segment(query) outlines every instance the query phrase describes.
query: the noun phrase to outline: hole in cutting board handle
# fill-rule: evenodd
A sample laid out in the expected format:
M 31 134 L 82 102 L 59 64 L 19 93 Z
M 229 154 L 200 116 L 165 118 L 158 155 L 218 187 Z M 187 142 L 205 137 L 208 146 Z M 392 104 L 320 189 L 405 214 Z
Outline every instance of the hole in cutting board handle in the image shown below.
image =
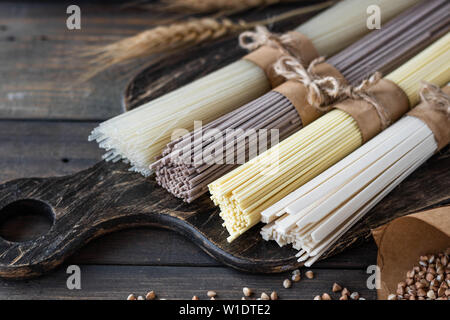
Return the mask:
M 55 220 L 55 215 L 52 207 L 43 201 L 32 199 L 23 199 L 12 202 L 0 209 L 0 237 L 11 242 L 23 242 L 33 240 L 47 233 L 53 225 Z

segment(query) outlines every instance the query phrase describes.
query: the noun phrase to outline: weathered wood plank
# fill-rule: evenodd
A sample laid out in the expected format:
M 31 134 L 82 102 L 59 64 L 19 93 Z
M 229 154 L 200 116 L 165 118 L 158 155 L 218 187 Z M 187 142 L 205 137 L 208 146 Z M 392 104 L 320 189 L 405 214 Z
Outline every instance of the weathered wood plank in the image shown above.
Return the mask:
M 62 122 L 40 121 L 0 121 L 0 182 L 23 177 L 38 176 L 55 176 L 73 173 L 91 166 L 100 160 L 102 152 L 95 143 L 89 143 L 86 138 L 97 123 L 93 122 Z
M 119 4 L 104 6 L 86 3 L 80 4 L 82 16 L 81 30 L 68 30 L 66 24 L 68 2 L 55 2 L 37 5 L 32 3 L 0 3 L 0 58 L 2 62 L 0 66 L 0 118 L 81 119 L 105 119 L 122 112 L 121 97 L 126 78 L 118 76 L 127 70 L 123 68 L 105 74 L 85 83 L 75 83 L 87 67 L 86 60 L 78 57 L 83 48 L 119 40 L 152 26 L 157 19 L 148 19 L 148 12 L 124 12 L 119 9 Z
M 120 10 L 120 4 L 106 5 L 81 3 L 82 21 L 81 30 L 67 30 L 66 25 L 66 9 L 69 3 L 64 1 L 36 5 L 32 3 L 0 3 L 0 84 L 0 119 L 59 119 L 104 120 L 124 112 L 123 103 L 124 91 L 133 75 L 155 61 L 155 57 L 142 59 L 130 65 L 115 67 L 86 82 L 78 82 L 79 78 L 88 70 L 87 60 L 80 57 L 80 53 L 89 47 L 113 42 L 135 34 L 162 22 L 166 23 L 173 21 L 173 17 L 152 11 L 142 10 Z M 199 69 L 193 70 L 182 62 L 188 60 L 199 65 L 209 65 L 204 71 L 212 71 L 241 56 L 243 52 L 238 48 L 235 36 L 230 40 L 201 46 L 207 55 L 201 56 L 194 50 L 165 60 L 177 63 L 169 68 L 186 76 L 168 82 L 167 76 L 163 76 L 152 84 L 159 96 L 174 88 L 184 84 L 200 76 Z M 295 8 L 298 4 L 271 7 L 265 10 L 252 10 L 235 19 L 243 17 L 249 20 L 256 20 Z M 291 18 L 289 22 L 276 25 L 284 30 L 302 22 L 305 18 Z
M 73 256 L 69 261 L 76 264 L 98 264 L 121 265 L 154 265 L 177 266 L 185 265 L 194 266 L 221 266 L 223 265 L 207 255 L 189 240 L 171 231 L 152 228 L 136 228 L 138 229 L 125 230 L 105 236 L 89 244 Z M 350 269 L 365 268 L 369 265 L 376 264 L 376 255 L 377 249 L 374 241 L 370 241 L 360 246 L 350 249 L 340 254 L 319 262 L 313 266 L 314 268 L 345 269 Z
M 331 293 L 331 287 L 335 281 L 353 291 L 358 291 L 365 299 L 376 299 L 376 292 L 367 288 L 366 282 L 369 275 L 363 270 L 333 270 L 319 269 L 315 270 L 315 279 L 310 280 L 305 278 L 288 289 L 283 289 L 282 282 L 291 274 L 263 275 L 265 276 L 240 273 L 229 268 L 179 267 L 114 266 L 89 266 L 81 265 L 81 290 L 67 290 L 66 282 L 69 275 L 65 273 L 67 267 L 60 268 L 53 274 L 31 280 L 18 282 L 14 281 L 0 280 L 0 299 L 125 299 L 131 293 L 143 295 L 150 290 L 154 290 L 159 298 L 174 299 L 191 299 L 193 295 L 197 295 L 201 299 L 207 299 L 206 294 L 207 290 L 215 290 L 218 294 L 217 299 L 240 299 L 242 295 L 242 288 L 246 286 L 254 289 L 256 298 L 263 292 L 269 293 L 275 290 L 281 299 L 312 299 L 315 295 L 327 292 Z

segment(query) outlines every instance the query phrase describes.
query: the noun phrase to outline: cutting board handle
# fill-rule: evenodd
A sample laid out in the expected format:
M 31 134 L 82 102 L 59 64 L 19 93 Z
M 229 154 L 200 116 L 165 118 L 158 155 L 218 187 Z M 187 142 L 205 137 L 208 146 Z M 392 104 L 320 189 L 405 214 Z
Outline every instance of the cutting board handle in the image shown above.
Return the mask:
M 53 222 L 49 231 L 32 240 L 21 242 L 12 242 L 0 237 L 0 277 L 20 279 L 38 276 L 60 265 L 67 258 L 91 240 L 100 236 L 114 231 L 131 227 L 155 226 L 174 230 L 186 237 L 219 261 L 240 270 L 253 272 L 276 273 L 299 267 L 294 251 L 289 248 L 280 248 L 274 243 L 262 241 L 258 228 L 255 228 L 230 245 L 226 240 L 227 232 L 223 226 L 218 210 L 206 194 L 189 205 L 171 195 L 157 184 L 153 178 L 146 178 L 129 170 L 128 165 L 121 163 L 100 162 L 94 166 L 72 175 L 60 177 L 19 179 L 0 185 L 0 220 L 10 215 L 19 215 L 30 211 L 47 215 Z
M 61 264 L 65 259 L 90 240 L 106 233 L 133 226 L 157 225 L 162 221 L 157 217 L 165 212 L 182 219 L 193 212 L 176 210 L 184 205 L 167 194 L 163 189 L 157 187 L 155 182 L 128 171 L 125 165 L 101 162 L 91 168 L 72 175 L 62 177 L 19 179 L 0 185 L 0 219 L 6 219 L 11 215 L 27 213 L 43 213 L 49 216 L 53 223 L 49 231 L 35 239 L 23 242 L 13 242 L 0 238 L 0 277 L 9 278 L 26 278 L 39 275 Z

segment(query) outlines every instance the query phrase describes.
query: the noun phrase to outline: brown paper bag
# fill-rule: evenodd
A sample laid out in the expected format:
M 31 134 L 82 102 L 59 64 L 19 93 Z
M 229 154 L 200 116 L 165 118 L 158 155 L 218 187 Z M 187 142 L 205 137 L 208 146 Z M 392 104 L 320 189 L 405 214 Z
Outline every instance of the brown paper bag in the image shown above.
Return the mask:
M 388 295 L 396 292 L 398 283 L 406 278 L 406 272 L 412 269 L 418 262 L 420 255 L 433 254 L 445 251 L 450 245 L 450 206 L 446 206 L 413 214 L 398 218 L 372 231 L 372 234 L 378 247 L 378 252 L 377 263 L 380 269 L 380 287 L 378 290 L 378 299 L 381 300 L 387 299 Z

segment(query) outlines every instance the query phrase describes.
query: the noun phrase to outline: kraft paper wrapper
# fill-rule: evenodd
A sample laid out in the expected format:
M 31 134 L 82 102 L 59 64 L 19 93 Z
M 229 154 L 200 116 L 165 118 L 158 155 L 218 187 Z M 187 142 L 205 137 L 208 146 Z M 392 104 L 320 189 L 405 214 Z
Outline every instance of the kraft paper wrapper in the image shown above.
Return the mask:
M 410 270 L 417 264 L 421 255 L 443 253 L 450 245 L 450 206 L 446 206 L 413 214 L 398 218 L 372 231 L 372 234 L 378 247 L 378 252 L 377 263 L 380 269 L 380 283 L 381 287 L 377 291 L 379 300 L 385 300 L 390 293 L 395 293 L 397 289 L 397 284 L 406 279 L 406 272 Z
M 401 88 L 391 81 L 383 79 L 367 90 L 367 93 L 371 95 L 385 111 L 391 122 L 394 122 L 404 115 L 410 108 L 409 105 L 409 100 L 407 96 Z M 374 106 L 363 100 L 358 100 L 348 99 L 334 105 L 334 107 L 350 114 L 356 121 L 362 135 L 363 144 L 382 131 L 381 120 Z
M 280 50 L 267 46 L 263 46 L 243 57 L 243 59 L 253 62 L 264 71 L 273 89 L 285 81 L 284 78 L 276 74 L 273 68 L 273 64 L 282 56 L 286 54 Z M 298 52 L 301 58 L 301 62 L 306 66 L 315 59 L 319 57 L 318 53 L 311 41 L 307 37 L 300 33 L 295 31 L 287 32 L 293 40 L 289 47 Z
M 450 143 L 450 118 L 444 113 L 433 108 L 433 105 L 431 105 L 427 102 L 422 102 L 416 107 L 408 113 L 409 116 L 413 116 L 418 118 L 424 122 L 430 129 L 433 133 L 438 147 L 437 151 L 441 150 L 445 146 Z M 446 95 L 450 95 L 450 86 L 445 86 L 442 90 Z
M 301 119 L 303 127 L 307 125 L 324 114 L 308 103 L 307 98 L 307 90 L 303 84 L 294 80 L 289 80 L 273 90 L 280 93 L 287 98 L 296 109 Z M 344 77 L 336 68 L 329 64 L 325 63 L 322 63 L 314 67 L 313 72 L 319 76 L 331 76 L 337 79 L 343 84 L 347 83 Z

